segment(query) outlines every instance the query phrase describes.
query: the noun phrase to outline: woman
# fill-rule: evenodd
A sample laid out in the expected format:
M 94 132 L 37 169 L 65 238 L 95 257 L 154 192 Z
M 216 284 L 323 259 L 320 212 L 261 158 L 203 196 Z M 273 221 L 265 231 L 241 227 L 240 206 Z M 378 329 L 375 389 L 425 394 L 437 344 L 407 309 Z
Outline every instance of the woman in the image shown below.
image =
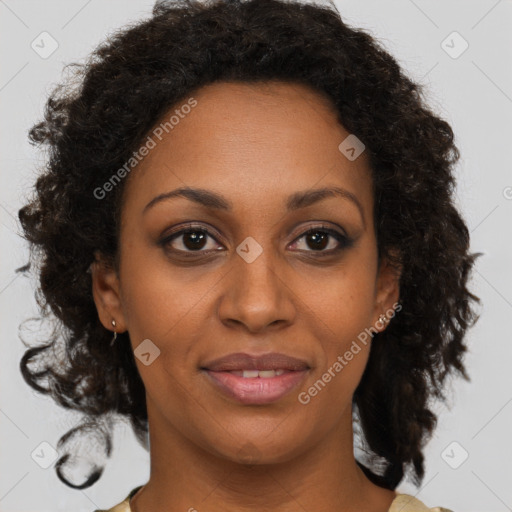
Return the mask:
M 44 120 L 30 130 L 31 141 L 50 146 L 50 161 L 38 181 L 34 198 L 18 214 L 38 262 L 44 315 L 54 315 L 65 329 L 62 337 L 28 350 L 21 361 L 22 374 L 32 387 L 85 414 L 86 423 L 61 438 L 61 454 L 81 432 L 103 437 L 106 456 L 110 455 L 111 414 L 128 417 L 140 441 L 150 445 L 151 477 L 110 511 L 145 512 L 153 510 L 262 511 L 331 510 L 384 512 L 438 510 L 394 490 L 406 475 L 419 486 L 424 476 L 423 447 L 435 428 L 436 417 L 429 407 L 430 398 L 444 398 L 444 379 L 454 372 L 468 378 L 463 362 L 465 332 L 475 322 L 477 297 L 466 288 L 476 255 L 469 252 L 469 232 L 453 201 L 453 167 L 459 156 L 450 126 L 425 106 L 419 89 L 370 35 L 346 26 L 333 8 L 274 0 L 218 1 L 207 3 L 157 4 L 151 18 L 121 31 L 100 46 L 71 82 L 57 89 L 48 101 Z M 87 488 L 99 478 L 104 467 L 95 459 L 85 483 L 70 480 L 71 450 L 56 463 L 58 477 L 72 487 Z M 362 454 L 354 457 L 354 439 Z M 53 351 L 64 339 L 64 351 Z

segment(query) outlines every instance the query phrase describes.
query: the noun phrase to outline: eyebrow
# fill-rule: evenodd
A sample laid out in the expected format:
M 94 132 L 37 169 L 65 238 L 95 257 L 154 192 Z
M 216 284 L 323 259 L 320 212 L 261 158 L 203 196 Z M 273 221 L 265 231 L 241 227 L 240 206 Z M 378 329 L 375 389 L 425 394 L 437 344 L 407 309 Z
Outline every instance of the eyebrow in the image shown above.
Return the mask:
M 183 187 L 178 189 L 158 195 L 154 198 L 144 207 L 143 214 L 158 203 L 165 200 L 178 197 L 182 197 L 208 208 L 213 209 L 227 211 L 232 211 L 234 205 L 222 195 L 206 189 L 187 187 Z M 296 192 L 289 196 L 286 202 L 286 210 L 293 211 L 307 207 L 329 197 L 340 197 L 351 201 L 358 209 L 365 225 L 365 219 L 363 207 L 355 195 L 351 192 L 345 189 L 338 187 L 328 187 Z

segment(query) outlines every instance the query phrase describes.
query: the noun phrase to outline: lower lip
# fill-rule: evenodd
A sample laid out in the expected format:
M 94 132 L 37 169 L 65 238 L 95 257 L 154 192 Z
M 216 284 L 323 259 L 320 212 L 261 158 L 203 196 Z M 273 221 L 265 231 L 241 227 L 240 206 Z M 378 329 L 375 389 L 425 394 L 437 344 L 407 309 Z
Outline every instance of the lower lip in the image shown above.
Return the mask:
M 206 373 L 217 387 L 227 395 L 244 404 L 265 404 L 274 402 L 280 399 L 300 384 L 303 380 L 308 370 L 286 372 L 278 376 L 267 378 L 255 377 L 257 378 L 246 378 L 235 375 L 230 372 L 220 372 L 205 370 Z

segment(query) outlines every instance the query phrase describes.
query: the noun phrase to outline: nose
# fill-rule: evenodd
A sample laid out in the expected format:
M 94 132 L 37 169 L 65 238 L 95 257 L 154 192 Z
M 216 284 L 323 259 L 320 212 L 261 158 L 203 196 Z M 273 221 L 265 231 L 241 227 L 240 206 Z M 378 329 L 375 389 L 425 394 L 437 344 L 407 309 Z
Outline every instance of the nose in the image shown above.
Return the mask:
M 219 300 L 218 313 L 220 320 L 227 326 L 242 326 L 251 333 L 257 333 L 267 329 L 282 328 L 293 323 L 296 315 L 296 301 L 290 281 L 290 272 L 285 270 L 283 265 L 278 265 L 271 250 L 264 250 L 253 262 L 248 262 L 238 254 L 233 255 L 233 265 L 224 280 L 222 293 Z

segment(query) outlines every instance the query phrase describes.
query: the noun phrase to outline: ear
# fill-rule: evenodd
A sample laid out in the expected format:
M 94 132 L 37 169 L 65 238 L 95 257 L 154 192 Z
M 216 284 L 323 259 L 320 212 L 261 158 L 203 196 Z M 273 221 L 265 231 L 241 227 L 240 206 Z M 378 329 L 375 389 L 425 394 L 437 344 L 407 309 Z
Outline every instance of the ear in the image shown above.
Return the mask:
M 92 279 L 92 291 L 99 318 L 103 326 L 107 329 L 119 333 L 126 330 L 126 323 L 123 311 L 120 290 L 120 285 L 119 278 L 115 269 L 96 250 L 95 255 L 95 260 L 90 267 Z M 112 324 L 112 320 L 115 320 L 116 324 L 115 330 Z
M 378 270 L 375 301 L 375 305 L 373 317 L 373 325 L 378 332 L 384 331 L 395 313 L 395 311 L 399 311 L 402 307 L 399 303 L 400 291 L 400 279 L 402 267 L 396 264 L 398 252 L 391 251 L 393 259 L 393 265 L 388 257 L 382 257 Z M 381 315 L 385 315 L 388 320 L 383 322 L 378 320 Z

